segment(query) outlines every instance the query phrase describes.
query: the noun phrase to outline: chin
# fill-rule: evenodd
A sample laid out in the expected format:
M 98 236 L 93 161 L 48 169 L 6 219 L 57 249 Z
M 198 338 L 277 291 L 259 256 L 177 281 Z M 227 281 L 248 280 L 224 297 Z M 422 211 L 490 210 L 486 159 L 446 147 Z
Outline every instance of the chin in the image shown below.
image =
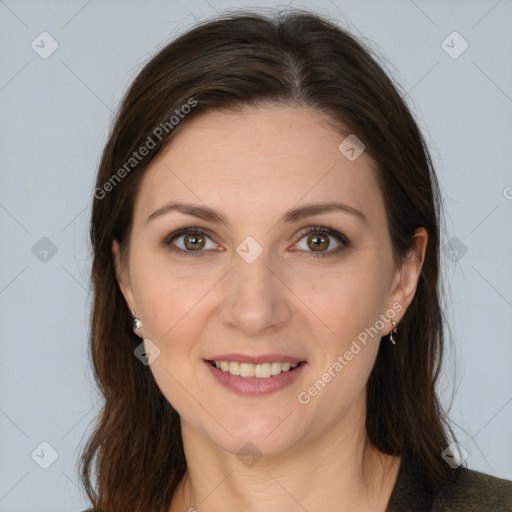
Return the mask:
M 288 424 L 286 419 L 283 423 L 283 418 L 276 415 L 264 418 L 260 416 L 250 417 L 241 414 L 233 418 L 231 422 L 225 417 L 221 428 L 216 422 L 210 421 L 205 425 L 198 427 L 209 441 L 225 451 L 240 456 L 251 455 L 260 457 L 265 456 L 279 455 L 285 452 L 298 442 L 299 431 L 302 426 Z
M 222 439 L 223 443 L 217 445 L 222 449 L 237 456 L 244 462 L 245 457 L 253 457 L 255 458 L 278 456 L 286 452 L 295 444 L 292 439 L 270 439 L 267 434 L 256 434 L 252 435 L 236 435 L 229 439 Z

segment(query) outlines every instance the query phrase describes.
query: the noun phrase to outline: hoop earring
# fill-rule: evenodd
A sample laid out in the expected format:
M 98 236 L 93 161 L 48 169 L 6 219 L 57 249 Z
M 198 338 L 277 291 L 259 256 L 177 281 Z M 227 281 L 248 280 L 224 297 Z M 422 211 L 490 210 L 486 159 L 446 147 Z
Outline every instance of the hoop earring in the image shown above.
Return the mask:
M 396 344 L 394 339 L 393 337 L 393 333 L 396 334 L 397 334 L 397 324 L 395 321 L 391 320 L 392 325 L 393 323 L 394 329 L 390 332 L 389 337 L 390 341 L 395 345 Z

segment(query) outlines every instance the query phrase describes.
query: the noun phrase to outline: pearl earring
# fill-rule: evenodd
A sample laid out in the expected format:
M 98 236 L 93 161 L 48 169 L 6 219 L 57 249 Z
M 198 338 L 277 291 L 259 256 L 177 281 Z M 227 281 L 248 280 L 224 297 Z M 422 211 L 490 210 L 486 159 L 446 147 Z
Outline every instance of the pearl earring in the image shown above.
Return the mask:
M 132 322 L 133 326 L 132 327 L 133 331 L 138 331 L 141 329 L 142 325 L 142 323 L 140 319 L 136 317 L 132 310 Z

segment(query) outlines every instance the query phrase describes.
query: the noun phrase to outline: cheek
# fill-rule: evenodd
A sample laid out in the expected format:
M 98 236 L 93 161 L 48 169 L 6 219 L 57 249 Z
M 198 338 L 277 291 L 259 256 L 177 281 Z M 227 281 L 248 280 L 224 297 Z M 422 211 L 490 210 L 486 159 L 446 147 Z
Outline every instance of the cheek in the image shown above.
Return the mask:
M 329 403 L 332 399 L 340 409 L 348 408 L 360 395 L 365 386 L 375 362 L 380 344 L 382 326 L 381 315 L 385 313 L 384 305 L 388 290 L 386 275 L 375 258 L 359 259 L 336 274 L 332 274 L 328 282 L 320 281 L 310 287 L 310 292 L 308 306 L 320 316 L 322 320 L 329 328 L 327 336 L 316 336 L 318 357 L 313 369 L 313 382 L 320 380 L 320 389 L 324 381 L 329 381 L 327 392 L 316 404 Z
M 191 403 L 189 391 L 194 397 L 197 393 L 193 391 L 197 385 L 197 362 L 201 358 L 200 347 L 197 341 L 201 339 L 210 311 L 206 310 L 208 302 L 206 294 L 213 287 L 205 280 L 197 277 L 184 279 L 158 271 L 153 273 L 148 270 L 144 284 L 140 290 L 145 329 L 143 333 L 159 347 L 160 355 L 151 365 L 150 369 L 158 386 L 166 398 L 180 415 L 185 415 L 196 407 Z M 200 416 L 197 410 L 191 417 Z
M 191 324 L 190 319 L 200 314 L 201 310 L 199 306 L 202 300 L 215 285 L 215 277 L 212 272 L 203 272 L 199 269 L 183 268 L 178 272 L 166 262 L 152 262 L 151 255 L 143 261 L 142 256 L 132 278 L 133 286 L 136 297 L 138 309 L 145 327 L 144 334 L 149 337 L 153 336 L 157 340 L 165 344 L 179 332 L 182 325 Z M 196 320 L 191 325 L 201 325 Z
M 312 276 L 306 276 L 306 280 L 294 288 L 299 296 L 304 297 L 304 301 L 307 305 L 330 329 L 332 335 L 341 342 L 341 346 L 364 330 L 373 326 L 379 318 L 388 293 L 387 280 L 381 268 L 373 262 L 365 262 L 361 260 L 350 265 L 337 272 L 318 274 L 314 280 Z

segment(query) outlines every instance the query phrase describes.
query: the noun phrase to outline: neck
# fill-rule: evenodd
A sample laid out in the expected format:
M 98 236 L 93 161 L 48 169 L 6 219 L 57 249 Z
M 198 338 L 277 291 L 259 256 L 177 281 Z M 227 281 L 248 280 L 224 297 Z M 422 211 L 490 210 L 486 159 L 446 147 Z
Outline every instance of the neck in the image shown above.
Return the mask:
M 341 423 L 319 438 L 306 441 L 283 453 L 262 457 L 246 467 L 236 454 L 229 453 L 221 449 L 191 427 L 182 423 L 182 432 L 187 464 L 187 473 L 179 486 L 170 511 L 225 512 L 258 512 L 272 510 L 283 512 L 336 510 L 355 512 L 371 510 L 377 512 L 385 512 L 398 473 L 400 458 L 382 454 L 368 444 L 364 427 L 364 414 L 360 414 L 360 421 Z

